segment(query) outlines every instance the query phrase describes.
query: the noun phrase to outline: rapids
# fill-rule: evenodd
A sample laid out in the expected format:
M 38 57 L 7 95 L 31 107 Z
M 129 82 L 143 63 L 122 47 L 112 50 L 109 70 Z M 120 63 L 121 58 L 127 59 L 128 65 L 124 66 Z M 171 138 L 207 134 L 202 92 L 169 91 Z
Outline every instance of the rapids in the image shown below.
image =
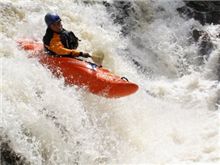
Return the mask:
M 107 1 L 114 6 L 109 9 L 100 1 L 90 1 L 84 4 L 82 1 L 64 0 L 0 0 L 0 57 L 1 63 L 0 67 L 1 73 L 0 93 L 1 97 L 0 112 L 0 144 L 8 143 L 13 151 L 22 157 L 22 164 L 44 165 L 68 164 L 159 164 L 220 163 L 219 129 L 220 125 L 219 117 L 220 87 L 218 79 L 218 72 L 220 45 L 220 39 L 215 36 L 220 30 L 220 25 L 202 25 L 193 19 L 186 20 L 177 13 L 176 8 L 184 4 L 180 1 L 166 1 L 162 0 L 154 1 L 131 1 L 132 11 L 127 18 L 120 23 L 114 22 L 115 15 L 120 14 L 118 7 L 111 0 Z M 74 86 L 65 86 L 63 78 L 58 79 L 52 75 L 50 71 L 38 63 L 37 59 L 27 59 L 27 52 L 19 49 L 16 44 L 16 40 L 22 38 L 29 38 L 41 41 L 46 29 L 43 16 L 50 11 L 55 11 L 61 16 L 64 28 L 71 30 L 81 39 L 79 49 L 86 52 L 101 51 L 105 54 L 104 65 L 116 74 L 121 75 L 138 84 L 140 88 L 138 92 L 130 96 L 118 99 L 108 99 L 91 94 Z M 202 65 L 197 54 L 198 45 L 191 41 L 190 35 L 192 27 L 208 31 L 215 46 L 208 59 Z M 2 164 L 6 162 L 0 154 Z M 127 32 L 123 33 L 123 27 Z

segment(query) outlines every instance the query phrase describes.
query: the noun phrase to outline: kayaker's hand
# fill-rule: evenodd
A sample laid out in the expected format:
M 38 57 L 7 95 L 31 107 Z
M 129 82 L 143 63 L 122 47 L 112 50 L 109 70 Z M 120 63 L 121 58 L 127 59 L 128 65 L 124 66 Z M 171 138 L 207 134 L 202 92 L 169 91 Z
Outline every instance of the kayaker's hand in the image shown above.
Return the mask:
M 92 56 L 87 53 L 80 52 L 80 56 L 86 58 L 88 58 Z

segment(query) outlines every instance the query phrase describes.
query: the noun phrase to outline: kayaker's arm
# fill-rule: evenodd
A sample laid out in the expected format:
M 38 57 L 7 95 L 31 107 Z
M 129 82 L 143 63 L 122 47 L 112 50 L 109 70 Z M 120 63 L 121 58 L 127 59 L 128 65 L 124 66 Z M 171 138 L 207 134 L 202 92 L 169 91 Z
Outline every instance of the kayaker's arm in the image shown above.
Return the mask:
M 60 40 L 60 39 L 59 35 L 55 33 L 52 39 L 51 39 L 49 47 L 46 47 L 50 50 L 57 54 L 62 55 L 67 55 L 80 56 L 80 51 L 78 51 L 74 49 L 68 49 L 64 47 Z

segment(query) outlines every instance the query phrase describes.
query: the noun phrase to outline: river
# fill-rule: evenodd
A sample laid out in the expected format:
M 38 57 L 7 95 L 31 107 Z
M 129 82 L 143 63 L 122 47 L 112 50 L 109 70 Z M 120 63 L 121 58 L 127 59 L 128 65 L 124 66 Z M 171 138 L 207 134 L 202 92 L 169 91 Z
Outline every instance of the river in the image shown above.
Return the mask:
M 179 164 L 209 163 L 220 164 L 219 130 L 220 126 L 219 115 L 219 105 L 220 87 L 218 79 L 218 61 L 220 49 L 220 39 L 215 36 L 220 30 L 220 25 L 201 25 L 193 19 L 186 20 L 177 13 L 176 8 L 184 4 L 180 1 L 166 1 L 162 0 L 154 1 L 131 1 L 132 11 L 128 18 L 119 23 L 114 22 L 114 16 L 120 13 L 117 7 L 108 8 L 100 1 L 85 3 L 80 1 L 66 0 L 0 0 L 0 38 L 1 82 L 0 86 L 1 104 L 0 137 L 9 143 L 12 149 L 24 157 L 26 164 L 40 165 L 71 164 Z M 73 31 L 81 40 L 79 49 L 89 53 L 99 50 L 105 54 L 103 65 L 116 74 L 124 76 L 139 85 L 139 91 L 132 95 L 118 99 L 109 99 L 91 94 L 86 91 L 75 86 L 65 86 L 63 78 L 58 79 L 35 59 L 26 58 L 28 54 L 17 46 L 16 40 L 23 38 L 29 38 L 41 41 L 46 29 L 44 18 L 45 14 L 50 11 L 56 11 L 61 17 L 64 28 Z M 202 65 L 198 56 L 198 44 L 191 42 L 190 35 L 192 27 L 208 31 L 215 46 L 208 59 Z M 107 1 L 112 5 L 112 1 Z

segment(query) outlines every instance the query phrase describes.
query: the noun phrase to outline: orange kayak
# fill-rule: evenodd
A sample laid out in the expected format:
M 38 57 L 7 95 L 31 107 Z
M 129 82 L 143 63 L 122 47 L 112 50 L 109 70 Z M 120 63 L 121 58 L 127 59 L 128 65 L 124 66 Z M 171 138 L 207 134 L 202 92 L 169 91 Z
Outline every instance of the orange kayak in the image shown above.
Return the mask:
M 63 76 L 65 81 L 69 85 L 75 85 L 86 88 L 89 91 L 94 94 L 103 96 L 109 98 L 117 98 L 130 95 L 134 93 L 138 90 L 138 86 L 134 83 L 128 81 L 119 76 L 115 75 L 108 70 L 98 66 L 96 64 L 68 57 L 53 57 L 46 54 L 43 50 L 43 44 L 33 41 L 23 40 L 18 42 L 19 46 L 23 49 L 30 52 L 31 57 L 35 57 L 39 59 L 39 62 L 51 70 L 53 74 L 59 77 Z

